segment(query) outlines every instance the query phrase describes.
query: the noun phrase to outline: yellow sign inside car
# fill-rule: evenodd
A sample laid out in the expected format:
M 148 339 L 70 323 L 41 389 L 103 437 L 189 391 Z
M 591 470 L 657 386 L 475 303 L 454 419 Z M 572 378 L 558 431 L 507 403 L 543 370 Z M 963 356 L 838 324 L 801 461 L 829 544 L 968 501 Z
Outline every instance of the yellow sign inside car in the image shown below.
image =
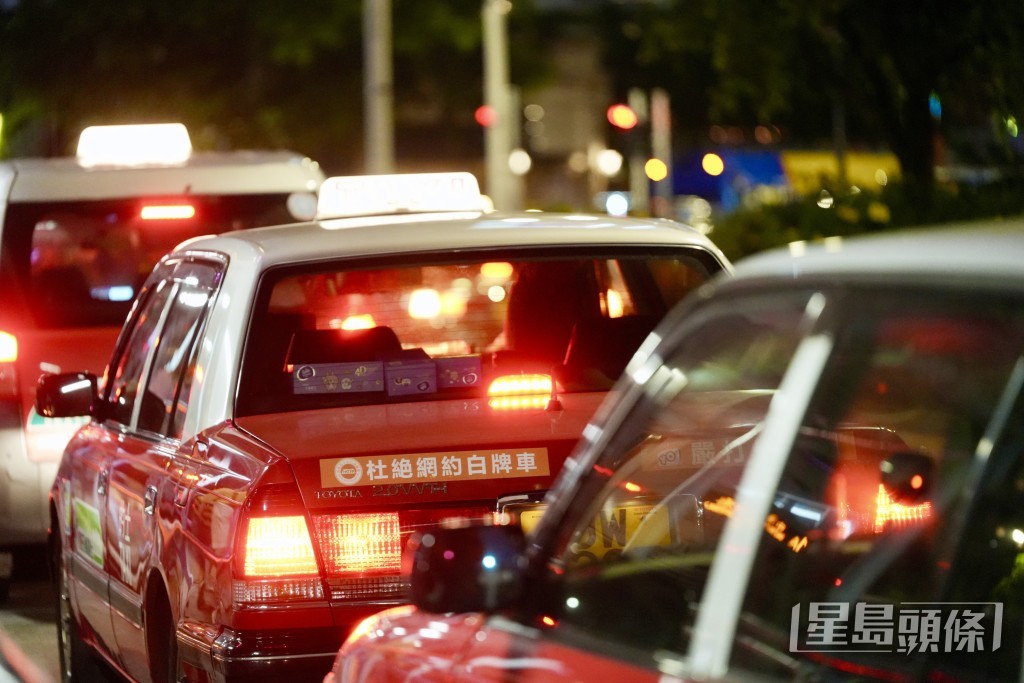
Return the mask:
M 668 546 L 672 543 L 669 509 L 665 505 L 627 504 L 599 512 L 588 526 L 580 532 L 570 545 L 571 555 L 569 563 L 575 565 L 598 561 L 612 560 L 628 548 Z M 521 510 L 519 517 L 520 525 L 526 534 L 536 526 L 544 511 L 544 505 Z

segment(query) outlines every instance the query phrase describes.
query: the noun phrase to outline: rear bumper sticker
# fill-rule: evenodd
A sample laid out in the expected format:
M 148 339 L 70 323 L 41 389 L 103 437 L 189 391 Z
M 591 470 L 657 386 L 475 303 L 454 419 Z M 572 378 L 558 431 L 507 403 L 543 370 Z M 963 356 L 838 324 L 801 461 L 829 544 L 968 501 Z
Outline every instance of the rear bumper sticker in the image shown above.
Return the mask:
M 324 488 L 359 486 L 390 483 L 424 483 L 548 476 L 550 473 L 547 448 L 518 448 L 505 450 L 465 451 L 355 457 L 325 459 L 320 461 L 321 484 Z

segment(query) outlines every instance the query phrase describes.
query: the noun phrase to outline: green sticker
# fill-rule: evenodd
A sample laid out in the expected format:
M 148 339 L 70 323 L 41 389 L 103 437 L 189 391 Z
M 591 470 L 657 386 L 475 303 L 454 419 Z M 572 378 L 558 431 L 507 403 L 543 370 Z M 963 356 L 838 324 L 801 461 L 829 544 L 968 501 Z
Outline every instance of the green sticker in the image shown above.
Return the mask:
M 56 426 L 68 426 L 75 427 L 89 423 L 90 418 L 87 416 L 63 417 L 59 418 L 49 418 L 39 415 L 34 407 L 30 407 L 27 423 L 28 428 L 34 428 Z
M 74 499 L 74 506 L 76 537 L 76 547 L 80 553 L 87 557 L 100 567 L 104 565 L 104 548 L 100 516 L 97 509 L 78 499 Z

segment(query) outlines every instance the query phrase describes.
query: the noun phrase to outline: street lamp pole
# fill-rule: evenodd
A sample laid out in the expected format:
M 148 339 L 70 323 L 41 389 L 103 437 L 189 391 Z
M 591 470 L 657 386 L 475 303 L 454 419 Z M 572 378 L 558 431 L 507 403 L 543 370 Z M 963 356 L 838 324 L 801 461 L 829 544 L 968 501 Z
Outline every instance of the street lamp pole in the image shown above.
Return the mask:
M 512 150 L 512 132 L 517 120 L 511 107 L 507 34 L 507 16 L 513 5 L 509 0 L 482 0 L 483 55 L 484 67 L 484 102 L 495 115 L 491 124 L 485 127 L 485 148 L 486 188 L 495 208 L 507 210 L 518 208 L 516 181 L 509 166 L 509 156 Z
M 365 162 L 366 172 L 370 174 L 390 173 L 394 171 L 393 73 L 392 57 L 391 0 L 363 0 L 364 81 L 364 106 Z

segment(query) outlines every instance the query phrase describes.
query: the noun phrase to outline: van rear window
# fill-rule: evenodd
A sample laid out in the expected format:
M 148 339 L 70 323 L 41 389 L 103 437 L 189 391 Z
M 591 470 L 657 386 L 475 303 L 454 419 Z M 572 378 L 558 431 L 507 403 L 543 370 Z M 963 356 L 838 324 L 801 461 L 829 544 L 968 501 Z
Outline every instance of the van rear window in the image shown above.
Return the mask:
M 116 200 L 11 204 L 7 207 L 0 246 L 8 286 L 16 286 L 32 320 L 41 328 L 55 329 L 122 325 L 139 287 L 158 259 L 182 241 L 196 236 L 293 221 L 286 205 L 287 193 L 258 195 L 155 197 L 136 197 Z

